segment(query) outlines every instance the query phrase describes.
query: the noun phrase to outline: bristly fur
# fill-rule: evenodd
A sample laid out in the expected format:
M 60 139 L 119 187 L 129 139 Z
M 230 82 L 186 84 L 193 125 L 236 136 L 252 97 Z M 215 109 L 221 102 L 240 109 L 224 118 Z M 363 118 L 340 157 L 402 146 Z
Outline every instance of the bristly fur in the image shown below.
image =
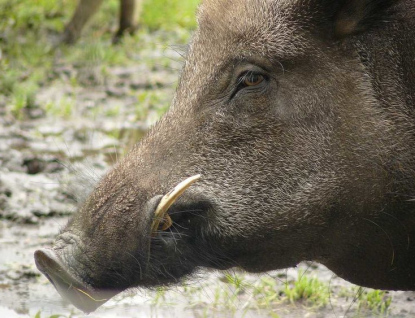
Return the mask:
M 415 186 L 415 5 L 412 0 L 391 1 L 378 0 L 204 0 L 198 12 L 199 27 L 192 40 L 174 100 L 168 112 L 112 171 L 105 176 L 65 230 L 78 236 L 77 245 L 62 249 L 65 231 L 57 238 L 56 252 L 68 266 L 75 268 L 80 279 L 101 290 L 174 283 L 202 266 L 220 269 L 236 266 L 255 272 L 291 267 L 304 260 L 314 260 L 324 264 L 338 275 L 354 283 L 373 288 L 415 290 L 415 205 L 413 201 Z M 149 232 L 155 208 L 154 198 L 163 195 L 181 180 L 196 174 L 203 175 L 169 210 L 174 226 L 152 238 Z M 245 85 L 246 74 L 256 74 L 260 80 L 254 85 Z

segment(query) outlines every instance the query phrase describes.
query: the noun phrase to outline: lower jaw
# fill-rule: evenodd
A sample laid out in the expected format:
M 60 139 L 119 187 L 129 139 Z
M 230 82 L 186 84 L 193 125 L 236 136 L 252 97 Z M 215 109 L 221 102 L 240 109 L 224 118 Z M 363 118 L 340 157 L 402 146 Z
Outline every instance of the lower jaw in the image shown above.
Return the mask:
M 244 270 L 248 272 L 255 273 L 261 273 L 274 270 L 280 270 L 295 267 L 297 266 L 299 262 L 292 259 L 284 259 L 284 260 L 279 257 L 271 258 L 266 258 L 258 256 L 258 257 L 250 255 L 242 258 L 238 260 L 238 267 L 240 267 Z
M 99 292 L 92 291 L 84 287 L 79 286 L 79 284 L 73 284 L 69 283 L 63 278 L 57 275 L 53 275 L 47 274 L 47 277 L 52 283 L 62 298 L 70 302 L 76 307 L 86 313 L 89 313 L 94 311 L 117 293 L 108 293 L 106 294 Z

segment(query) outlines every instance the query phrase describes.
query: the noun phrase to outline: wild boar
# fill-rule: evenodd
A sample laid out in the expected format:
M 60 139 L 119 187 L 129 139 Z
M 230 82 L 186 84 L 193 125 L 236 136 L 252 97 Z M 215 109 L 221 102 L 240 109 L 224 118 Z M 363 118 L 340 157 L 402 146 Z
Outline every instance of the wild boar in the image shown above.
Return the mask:
M 68 44 L 74 44 L 79 38 L 84 26 L 89 19 L 99 8 L 103 1 L 104 0 L 80 0 L 75 12 L 71 20 L 67 25 L 62 36 L 62 42 Z M 142 0 L 120 0 L 120 17 L 118 30 L 113 38 L 113 43 L 117 43 L 126 31 L 131 33 L 137 28 L 137 19 L 141 10 Z
M 410 0 L 205 0 L 198 10 L 198 28 L 190 45 L 175 97 L 168 112 L 132 150 L 101 181 L 56 240 L 53 248 L 35 251 L 36 264 L 62 295 L 85 312 L 94 310 L 111 296 L 130 287 L 175 284 L 201 267 L 221 269 L 240 267 L 252 273 L 291 267 L 306 259 L 320 262 L 348 281 L 364 286 L 385 289 L 415 290 L 415 3 Z

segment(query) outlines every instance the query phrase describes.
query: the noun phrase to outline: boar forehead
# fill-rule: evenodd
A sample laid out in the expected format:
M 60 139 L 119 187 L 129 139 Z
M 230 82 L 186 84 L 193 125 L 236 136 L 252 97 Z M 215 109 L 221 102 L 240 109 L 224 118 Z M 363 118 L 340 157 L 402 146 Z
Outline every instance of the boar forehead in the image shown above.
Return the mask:
M 208 0 L 201 5 L 198 16 L 199 28 L 194 47 L 213 48 L 208 51 L 224 52 L 227 56 L 231 53 L 242 55 L 253 55 L 259 54 L 271 58 L 276 56 L 282 59 L 304 54 L 307 47 L 303 30 L 309 21 L 307 10 L 302 10 L 303 5 L 296 1 L 238 0 Z M 198 41 L 203 42 L 202 45 L 198 45 Z
M 235 61 L 239 60 L 256 61 L 267 60 L 272 63 L 301 57 L 309 51 L 310 47 L 309 42 L 304 35 L 308 20 L 305 15 L 300 18 L 293 18 L 293 7 L 295 3 L 284 1 L 244 0 L 210 0 L 204 2 L 199 9 L 198 18 L 199 28 L 194 37 L 191 45 L 182 78 L 182 82 L 192 81 L 191 87 L 202 87 L 210 79 L 218 77 L 224 68 Z

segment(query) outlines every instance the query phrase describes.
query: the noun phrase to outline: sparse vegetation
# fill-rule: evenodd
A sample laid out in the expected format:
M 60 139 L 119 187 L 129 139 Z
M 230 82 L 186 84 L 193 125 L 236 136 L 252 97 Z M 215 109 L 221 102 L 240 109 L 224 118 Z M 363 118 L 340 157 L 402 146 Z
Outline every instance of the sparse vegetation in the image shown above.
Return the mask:
M 253 292 L 256 300 L 256 306 L 267 308 L 272 308 L 279 304 L 288 301 L 293 304 L 299 304 L 306 307 L 317 308 L 324 307 L 328 302 L 330 294 L 329 287 L 326 283 L 324 283 L 314 276 L 309 276 L 300 271 L 298 280 L 283 282 L 271 277 L 263 277 L 260 281 L 254 288 Z
M 300 302 L 308 306 L 315 307 L 320 307 L 324 306 L 328 303 L 330 291 L 328 285 L 320 281 L 317 277 L 313 276 L 309 276 L 299 271 L 299 279 L 291 284 L 287 283 L 284 289 L 284 293 L 290 302 Z
M 260 308 L 272 308 L 276 304 L 281 302 L 281 293 L 278 289 L 277 282 L 275 278 L 267 276 L 265 276 L 260 279 L 258 283 L 254 285 L 253 292 L 254 297 L 257 303 L 256 305 Z
M 360 287 L 357 294 L 358 296 L 358 308 L 361 312 L 363 310 L 370 311 L 374 314 L 383 315 L 387 315 L 392 299 L 386 291 L 374 290 L 366 290 Z
M 166 300 L 166 289 L 162 287 L 158 287 L 156 290 L 155 294 L 152 300 L 152 304 L 156 306 L 157 305 L 161 305 L 165 304 Z
M 147 120 L 152 122 L 166 112 L 169 106 L 170 102 L 169 96 L 165 94 L 162 90 L 155 90 L 147 89 L 142 91 L 137 94 L 138 103 L 143 107 L 137 108 L 136 115 L 138 120 Z
M 199 0 L 161 0 L 157 1 L 146 1 L 144 4 L 142 19 L 143 24 L 152 30 L 157 30 L 161 28 L 168 30 L 173 30 L 178 27 L 188 29 L 192 29 L 196 27 L 195 14 L 195 9 L 199 2 Z M 163 11 L 163 15 L 159 13 Z
M 35 107 L 35 94 L 38 87 L 36 83 L 32 81 L 29 81 L 22 84 L 15 84 L 12 90 L 11 111 L 13 115 L 17 118 L 21 119 L 23 115 L 23 109 L 27 109 Z
M 59 314 L 55 314 L 48 316 L 42 316 L 41 311 L 38 311 L 34 317 L 32 318 L 70 318 L 70 316 L 61 315 Z
M 63 118 L 69 118 L 72 114 L 76 106 L 76 102 L 68 97 L 65 97 L 55 102 L 50 102 L 45 105 L 45 109 L 47 113 L 51 114 L 51 115 Z
M 354 287 L 344 288 L 334 295 L 328 283 L 320 280 L 314 275 L 306 274 L 300 269 L 296 280 L 284 280 L 274 276 L 267 275 L 260 277 L 256 280 L 252 280 L 252 276 L 241 273 L 228 273 L 215 283 L 211 284 L 184 287 L 181 296 L 185 297 L 188 307 L 198 311 L 201 317 L 221 317 L 225 314 L 229 317 L 241 317 L 248 312 L 258 311 L 262 317 L 265 311 L 268 317 L 279 317 L 282 313 L 291 311 L 302 312 L 324 310 L 330 312 L 329 301 L 335 302 L 340 299 L 346 305 L 347 317 L 370 317 L 386 315 L 390 307 L 392 298 L 385 292 L 377 290 L 368 290 Z M 162 296 L 166 299 L 177 299 L 177 291 L 163 290 Z M 155 297 L 156 301 L 152 304 L 158 306 L 165 306 L 160 300 L 161 293 L 157 292 Z
M 133 64 L 138 60 L 148 60 L 150 68 L 155 65 L 169 65 L 171 59 L 150 57 L 151 46 L 167 47 L 172 44 L 183 44 L 188 40 L 189 32 L 196 24 L 194 13 L 199 0 L 174 1 L 162 0 L 145 2 L 140 24 L 142 28 L 133 36 L 127 36 L 119 46 L 111 45 L 112 29 L 116 28 L 119 7 L 118 0 L 104 1 L 103 5 L 84 31 L 80 42 L 73 46 L 57 46 L 59 36 L 74 10 L 76 2 L 65 0 L 52 1 L 0 0 L 0 85 L 2 93 L 7 97 L 8 112 L 18 119 L 25 119 L 25 109 L 32 107 L 42 107 L 50 116 L 59 116 L 60 112 L 50 105 L 36 105 L 36 95 L 40 87 L 59 81 L 71 87 L 106 82 L 111 75 L 107 67 Z M 62 73 L 55 69 L 68 68 L 69 75 L 62 77 Z M 162 107 L 156 109 L 158 116 L 166 110 L 166 102 Z M 69 116 L 72 112 L 65 104 L 64 116 Z M 152 105 L 148 103 L 140 108 Z M 149 31 L 154 34 L 149 38 Z

